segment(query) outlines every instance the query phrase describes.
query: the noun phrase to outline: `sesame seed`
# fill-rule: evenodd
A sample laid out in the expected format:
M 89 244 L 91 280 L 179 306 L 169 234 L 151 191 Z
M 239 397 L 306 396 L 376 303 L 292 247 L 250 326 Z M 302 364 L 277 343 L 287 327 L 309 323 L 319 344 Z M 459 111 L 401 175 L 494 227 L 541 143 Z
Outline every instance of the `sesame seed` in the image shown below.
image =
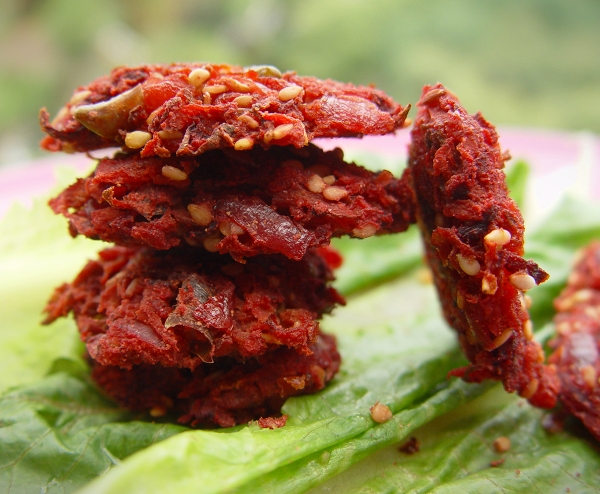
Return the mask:
M 203 241 L 203 245 L 206 250 L 213 253 L 218 251 L 217 245 L 218 245 L 220 241 L 219 237 L 215 238 L 208 238 Z
M 584 313 L 589 317 L 594 320 L 599 321 L 600 319 L 600 307 L 592 306 L 588 306 L 584 308 Z
M 307 134 L 306 129 L 304 125 L 302 125 L 301 128 L 301 130 L 303 134 L 303 144 L 304 146 L 308 145 L 309 141 L 308 135 Z
M 525 295 L 524 293 L 519 291 L 519 299 L 521 307 L 523 311 L 526 311 L 528 308 L 526 304 Z
M 277 140 L 281 139 L 285 137 L 293 130 L 294 126 L 294 125 L 290 123 L 291 124 L 283 124 L 278 126 L 273 129 L 273 132 L 272 139 Z
M 235 142 L 234 147 L 235 150 L 240 151 L 252 149 L 254 145 L 254 143 L 253 139 L 249 138 L 242 138 Z
M 130 281 L 124 293 L 125 297 L 130 298 L 134 295 L 139 287 L 140 287 L 141 283 L 139 278 L 134 278 L 134 279 Z
M 322 193 L 326 186 L 326 185 L 322 178 L 316 174 L 312 174 L 308 181 L 307 186 L 308 190 L 314 193 Z
M 335 182 L 335 176 L 331 175 L 328 175 L 323 177 L 323 181 L 328 185 L 333 185 Z
M 475 332 L 472 328 L 468 328 L 466 333 L 467 341 L 472 345 L 476 345 L 480 344 L 480 342 Z
M 464 295 L 460 292 L 457 292 L 456 299 L 456 303 L 457 307 L 461 310 L 464 309 L 464 305 L 465 301 Z
M 178 168 L 168 165 L 164 165 L 161 170 L 162 175 L 167 178 L 174 181 L 181 181 L 185 180 L 189 177 L 186 172 Z
M 125 145 L 131 149 L 138 149 L 143 147 L 152 137 L 150 133 L 143 131 L 134 131 L 127 134 L 125 138 Z
M 485 273 L 482 279 L 482 293 L 489 295 L 492 295 L 496 293 L 498 287 L 497 284 L 497 278 L 493 274 L 489 273 Z
M 196 88 L 200 87 L 209 79 L 211 74 L 208 70 L 201 68 L 193 69 L 188 76 L 188 83 Z
M 74 93 L 69 102 L 73 106 L 77 105 L 85 100 L 91 93 L 91 91 L 87 90 L 83 90 Z
M 152 408 L 149 412 L 150 416 L 156 418 L 164 416 L 167 412 L 165 408 L 161 406 L 157 406 Z
M 558 324 L 557 323 L 556 329 L 557 333 L 561 335 L 566 335 L 570 334 L 572 330 L 571 326 L 568 322 L 564 321 Z
M 494 229 L 485 236 L 484 239 L 485 243 L 489 245 L 495 245 L 501 247 L 509 243 L 511 239 L 511 235 L 510 232 L 504 229 Z
M 280 70 L 277 67 L 269 65 L 261 65 L 255 66 L 248 67 L 248 70 L 252 70 L 256 71 L 259 76 L 264 77 L 273 77 L 280 78 L 282 74 Z
M 150 114 L 147 118 L 146 121 L 147 124 L 150 125 L 156 116 L 157 116 L 161 109 L 161 107 L 157 108 L 153 111 Z
M 57 126 L 62 120 L 66 119 L 69 115 L 74 113 L 73 109 L 72 107 L 69 111 L 66 107 L 62 107 L 57 113 L 57 115 L 52 119 L 51 124 L 53 126 Z
M 322 193 L 324 198 L 331 201 L 338 201 L 346 197 L 348 193 L 343 187 L 335 186 L 327 186 Z
M 377 231 L 377 225 L 373 224 L 368 224 L 361 227 L 354 228 L 352 232 L 353 236 L 359 238 L 367 238 L 373 236 Z
M 187 244 L 194 247 L 198 247 L 200 244 L 197 238 L 193 237 L 192 237 L 188 234 L 184 234 L 184 239 Z
M 445 89 L 441 88 L 435 88 L 426 93 L 421 99 L 419 103 L 427 103 L 435 100 L 445 94 Z
M 237 97 L 233 100 L 239 107 L 247 108 L 250 107 L 253 101 L 253 99 L 251 95 L 242 95 Z
M 289 101 L 297 97 L 303 90 L 302 86 L 292 85 L 284 88 L 279 91 L 278 96 L 280 101 L 285 102 Z
M 305 388 L 306 384 L 306 380 L 305 376 L 297 376 L 293 377 L 290 377 L 284 378 L 285 382 L 291 386 L 293 388 L 297 390 L 301 390 Z
M 273 130 L 269 130 L 264 133 L 263 140 L 268 145 L 273 138 Z
M 157 133 L 160 138 L 164 140 L 172 140 L 179 139 L 183 137 L 183 135 L 180 131 L 172 130 L 162 130 Z
M 244 114 L 237 117 L 238 121 L 245 123 L 249 128 L 254 129 L 258 128 L 260 123 L 250 116 L 246 114 Z
M 190 204 L 186 207 L 191 216 L 193 221 L 197 224 L 201 226 L 208 226 L 212 222 L 213 218 L 211 210 L 207 205 L 201 204 L 200 205 L 194 204 Z
M 543 349 L 541 346 L 537 346 L 537 363 L 543 363 L 545 360 L 545 354 Z
M 225 85 L 215 85 L 213 86 L 206 86 L 203 88 L 203 92 L 212 95 L 217 95 L 226 92 L 229 88 Z
M 219 224 L 219 229 L 221 233 L 225 236 L 236 235 L 241 235 L 245 233 L 245 230 L 234 222 L 224 221 Z
M 211 95 L 207 92 L 203 92 L 203 104 L 205 105 L 209 105 L 212 103 L 212 99 Z
M 251 87 L 248 85 L 237 80 L 233 78 L 229 78 L 224 81 L 230 89 L 234 91 L 246 93 L 251 91 Z
M 370 408 L 370 413 L 373 421 L 379 424 L 389 421 L 393 415 L 389 407 L 383 404 L 378 401 Z
M 513 334 L 513 330 L 509 328 L 507 329 L 506 329 L 492 341 L 492 350 L 497 348 L 503 345 Z
M 512 274 L 509 278 L 510 283 L 516 288 L 520 290 L 526 291 L 536 286 L 535 278 L 526 273 L 520 272 Z
M 527 340 L 532 340 L 533 338 L 533 328 L 531 320 L 530 321 L 529 319 L 524 322 L 523 327 L 523 333 Z
M 585 383 L 588 387 L 593 388 L 595 387 L 597 379 L 597 371 L 592 365 L 587 365 L 581 368 L 581 373 Z
M 313 382 L 320 383 L 325 383 L 325 376 L 326 374 L 324 368 L 319 365 L 313 365 L 310 369 L 310 374 L 312 374 Z
M 522 391 L 521 390 L 520 396 L 526 399 L 528 399 L 535 394 L 539 386 L 539 382 L 537 379 L 533 378 Z
M 467 257 L 459 253 L 456 255 L 456 259 L 462 271 L 471 276 L 478 274 L 480 270 L 480 265 L 478 261 L 473 257 Z
M 494 448 L 495 448 L 497 452 L 502 453 L 509 451 L 511 446 L 511 442 L 509 438 L 504 436 L 503 436 L 496 438 L 494 442 Z

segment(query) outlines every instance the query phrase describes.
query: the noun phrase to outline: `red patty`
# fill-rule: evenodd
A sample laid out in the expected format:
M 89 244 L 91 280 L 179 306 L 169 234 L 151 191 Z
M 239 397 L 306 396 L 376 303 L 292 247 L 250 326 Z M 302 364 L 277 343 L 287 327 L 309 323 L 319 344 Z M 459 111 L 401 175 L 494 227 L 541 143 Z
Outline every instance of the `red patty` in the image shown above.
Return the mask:
M 137 154 L 101 160 L 89 178 L 79 180 L 50 202 L 52 209 L 70 219 L 70 232 L 127 246 L 148 245 L 156 249 L 168 249 L 185 243 L 221 253 L 229 252 L 238 260 L 253 255 L 279 253 L 296 260 L 301 259 L 310 247 L 327 245 L 332 237 L 347 235 L 362 238 L 381 233 L 404 231 L 414 219 L 412 196 L 408 183 L 394 178 L 388 171 L 376 173 L 343 161 L 341 150 L 324 152 L 316 146 L 310 145 L 300 150 L 290 147 L 259 149 L 244 152 L 215 150 L 194 158 L 140 158 Z
M 197 155 L 211 149 L 226 148 L 249 149 L 255 146 L 290 145 L 301 148 L 315 137 L 360 136 L 366 134 L 386 134 L 403 127 L 409 108 L 400 106 L 380 90 L 309 77 L 302 77 L 290 72 L 283 74 L 273 67 L 259 67 L 243 68 L 234 66 L 195 63 L 116 68 L 108 75 L 78 89 L 68 103 L 50 123 L 48 111 L 42 110 L 40 118 L 42 129 L 49 135 L 41 142 L 44 148 L 53 151 L 87 151 L 114 146 L 141 150 L 142 157 L 157 156 L 163 157 Z
M 102 366 L 92 361 L 92 376 L 109 395 L 124 407 L 136 411 L 148 411 L 155 417 L 167 414 L 193 426 L 213 426 L 228 427 L 265 417 L 272 417 L 280 414 L 281 407 L 287 397 L 313 393 L 323 389 L 339 369 L 340 359 L 333 336 L 319 334 L 308 347 L 311 353 L 301 352 L 289 347 L 281 347 L 259 357 L 246 359 L 242 362 L 227 358 L 216 359 L 213 364 L 201 364 L 193 370 L 155 365 L 137 365 L 129 370 L 113 366 Z
M 595 437 L 600 441 L 600 264 L 600 241 L 595 241 L 583 250 L 565 288 L 555 302 L 557 313 L 554 321 L 557 329 L 557 337 L 549 344 L 555 350 L 548 360 L 556 366 L 561 385 L 560 400 L 567 411 L 578 417 Z
M 172 249 L 166 252 L 118 247 L 103 250 L 97 260 L 89 262 L 73 282 L 59 287 L 46 308 L 48 322 L 72 312 L 89 355 L 101 365 L 114 365 L 129 369 L 138 364 L 159 364 L 163 366 L 193 369 L 202 364 L 226 356 L 239 360 L 263 355 L 280 346 L 294 348 L 298 353 L 307 355 L 318 334 L 317 318 L 344 300 L 329 284 L 333 277 L 327 262 L 335 258 L 330 252 L 323 256 L 316 250 L 309 251 L 302 261 L 291 261 L 282 256 L 262 256 L 253 258 L 244 264 L 234 262 L 229 257 L 190 249 Z
M 413 130 L 408 175 L 413 182 L 417 203 L 417 220 L 422 231 L 428 260 L 432 269 L 446 319 L 458 332 L 461 345 L 471 364 L 452 373 L 470 382 L 479 382 L 485 379 L 501 380 L 507 392 L 517 392 L 536 406 L 551 408 L 555 403 L 559 385 L 553 369 L 544 365 L 544 354 L 539 344 L 533 341 L 524 292 L 547 279 L 548 275 L 533 262 L 523 260 L 523 219 L 514 202 L 509 198 L 502 169 L 508 156 L 501 152 L 495 130 L 481 115 L 470 116 L 460 105 L 457 98 L 440 85 L 424 88 Z

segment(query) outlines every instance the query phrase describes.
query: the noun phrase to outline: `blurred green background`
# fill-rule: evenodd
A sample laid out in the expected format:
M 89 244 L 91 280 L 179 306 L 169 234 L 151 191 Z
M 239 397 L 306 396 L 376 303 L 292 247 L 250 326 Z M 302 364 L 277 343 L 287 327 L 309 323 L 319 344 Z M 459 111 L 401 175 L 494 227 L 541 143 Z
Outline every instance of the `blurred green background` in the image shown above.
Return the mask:
M 104 74 L 116 65 L 152 62 L 193 61 L 226 62 L 243 65 L 270 63 L 284 70 L 363 84 L 373 83 L 404 104 L 417 101 L 422 84 L 440 81 L 453 90 L 472 113 L 480 109 L 493 124 L 593 131 L 600 134 L 600 1 L 592 0 L 142 0 L 2 0 L 0 24 L 0 166 L 40 156 L 37 145 L 41 135 L 37 123 L 38 110 L 45 105 L 53 115 L 69 97 L 74 88 Z

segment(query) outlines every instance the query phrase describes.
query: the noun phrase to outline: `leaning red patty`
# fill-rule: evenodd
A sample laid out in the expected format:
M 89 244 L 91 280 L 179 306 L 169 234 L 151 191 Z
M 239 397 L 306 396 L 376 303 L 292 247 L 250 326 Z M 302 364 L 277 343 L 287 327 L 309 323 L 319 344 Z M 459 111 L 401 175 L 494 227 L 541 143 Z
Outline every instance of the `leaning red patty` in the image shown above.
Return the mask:
M 148 65 L 133 68 L 121 67 L 77 90 L 71 99 L 51 122 L 47 110 L 42 110 L 40 117 L 42 128 L 49 136 L 41 142 L 43 147 L 52 151 L 86 151 L 115 146 L 140 151 L 142 157 L 157 156 L 161 157 L 198 155 L 208 150 L 230 148 L 246 150 L 255 146 L 290 145 L 301 148 L 317 137 L 337 137 L 386 134 L 403 127 L 409 108 L 400 106 L 384 93 L 372 87 L 356 86 L 333 81 L 299 76 L 292 72 L 281 74 L 276 68 L 268 66 L 244 68 L 228 65 L 188 63 L 190 64 Z
M 417 221 L 422 232 L 427 255 L 447 321 L 458 333 L 461 345 L 470 362 L 469 366 L 451 372 L 470 382 L 480 382 L 486 379 L 500 380 L 507 391 L 518 393 L 537 406 L 549 408 L 555 406 L 559 384 L 553 368 L 544 365 L 544 351 L 534 340 L 524 292 L 547 279 L 548 275 L 533 262 L 523 259 L 523 219 L 515 204 L 509 197 L 502 168 L 508 156 L 502 153 L 495 130 L 480 114 L 470 116 L 460 105 L 456 97 L 440 85 L 425 87 L 418 105 L 418 113 L 412 133 L 408 174 L 413 182 L 417 205 Z
M 136 154 L 100 160 L 96 168 L 88 178 L 79 180 L 50 202 L 51 207 L 68 218 L 71 232 L 127 246 L 145 245 L 164 250 L 187 243 L 213 252 L 228 253 L 237 259 L 260 254 L 282 254 L 292 259 L 300 260 L 311 246 L 327 246 L 331 238 L 346 235 L 363 238 L 376 234 L 404 231 L 415 219 L 409 186 L 386 171 L 376 173 L 343 161 L 340 149 L 326 153 L 312 144 L 299 150 L 290 146 L 239 152 L 231 150 L 213 150 L 194 158 L 141 158 Z

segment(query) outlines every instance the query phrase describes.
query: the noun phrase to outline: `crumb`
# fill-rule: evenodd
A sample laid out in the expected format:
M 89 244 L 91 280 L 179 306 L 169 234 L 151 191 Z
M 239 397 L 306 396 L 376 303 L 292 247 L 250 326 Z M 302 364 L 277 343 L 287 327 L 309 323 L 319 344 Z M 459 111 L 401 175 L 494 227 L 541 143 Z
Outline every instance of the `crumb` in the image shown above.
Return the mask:
M 378 400 L 370 409 L 371 417 L 375 422 L 380 424 L 389 421 L 393 415 L 391 411 L 387 405 L 381 404 Z
M 498 467 L 505 463 L 505 459 L 503 458 L 496 460 L 490 462 L 490 466 L 493 467 Z
M 501 453 L 509 451 L 511 446 L 511 442 L 509 438 L 504 436 L 501 436 L 496 439 L 493 444 L 497 452 Z
M 410 455 L 419 452 L 420 448 L 420 444 L 416 437 L 412 436 L 408 441 L 398 448 L 399 451 Z
M 262 417 L 257 420 L 258 425 L 262 428 L 275 429 L 285 426 L 289 415 L 283 415 L 279 417 Z

